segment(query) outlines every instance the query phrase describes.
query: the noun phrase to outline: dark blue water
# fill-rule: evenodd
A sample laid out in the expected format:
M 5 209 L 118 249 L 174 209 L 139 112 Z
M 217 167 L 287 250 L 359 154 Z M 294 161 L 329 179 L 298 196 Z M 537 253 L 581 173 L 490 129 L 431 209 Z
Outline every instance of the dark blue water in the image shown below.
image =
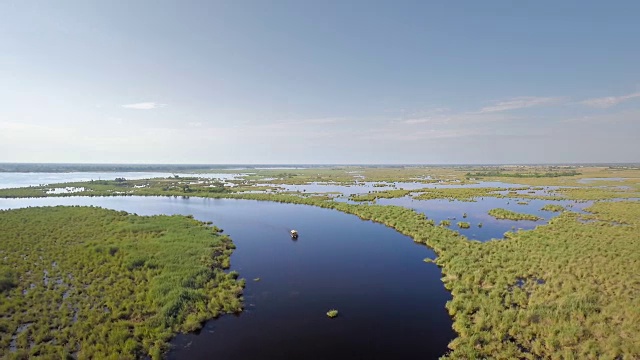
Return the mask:
M 248 280 L 244 295 L 246 310 L 239 316 L 227 315 L 207 323 L 199 334 L 178 335 L 173 342 L 174 349 L 167 355 L 171 359 L 281 359 L 296 358 L 315 359 L 344 358 L 381 359 L 418 357 L 432 360 L 446 353 L 448 342 L 455 336 L 444 305 L 451 295 L 442 287 L 440 270 L 433 264 L 424 263 L 423 258 L 436 256 L 432 251 L 387 227 L 332 210 L 299 205 L 227 199 L 140 197 L 126 197 L 88 198 L 0 199 L 0 208 L 54 205 L 96 205 L 143 215 L 164 214 L 192 214 L 199 220 L 213 222 L 231 236 L 237 248 L 232 257 L 232 269 Z M 293 228 L 301 233 L 297 242 L 291 239 L 287 231 Z M 325 312 L 334 308 L 340 311 L 337 318 L 329 319 Z

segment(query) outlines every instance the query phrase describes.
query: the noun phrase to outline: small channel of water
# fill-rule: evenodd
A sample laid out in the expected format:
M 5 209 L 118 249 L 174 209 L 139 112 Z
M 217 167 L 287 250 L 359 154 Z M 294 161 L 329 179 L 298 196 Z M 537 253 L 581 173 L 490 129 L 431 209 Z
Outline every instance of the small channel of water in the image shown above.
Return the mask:
M 387 199 L 379 199 L 375 202 L 380 205 L 395 205 L 413 209 L 426 215 L 438 224 L 443 220 L 451 220 L 450 229 L 455 230 L 470 239 L 484 241 L 503 238 L 505 232 L 521 229 L 528 230 L 547 223 L 561 213 L 541 210 L 544 205 L 551 204 L 563 206 L 570 211 L 584 213 L 584 209 L 592 205 L 592 201 L 583 202 L 567 200 L 554 201 L 537 199 L 527 200 L 508 198 L 497 198 L 489 197 L 479 198 L 474 202 L 452 201 L 444 199 L 422 200 L 417 200 L 409 197 Z M 516 212 L 534 215 L 543 218 L 537 221 L 523 220 L 498 220 L 488 214 L 490 209 L 502 208 Z M 461 221 L 470 223 L 471 227 L 467 229 L 460 229 L 456 224 Z M 520 202 L 526 202 L 526 204 L 517 204 Z M 482 223 L 482 227 L 477 226 Z
M 313 182 L 308 184 L 298 185 L 276 184 L 256 184 L 259 186 L 271 186 L 283 189 L 278 192 L 295 192 L 318 193 L 339 193 L 345 196 L 391 190 L 414 190 L 426 188 L 476 188 L 483 187 L 510 188 L 521 187 L 522 185 L 502 183 L 500 182 L 482 182 L 471 184 L 449 184 L 445 185 L 438 183 L 406 182 L 372 182 L 360 181 L 353 184 L 346 185 L 337 183 L 325 182 Z

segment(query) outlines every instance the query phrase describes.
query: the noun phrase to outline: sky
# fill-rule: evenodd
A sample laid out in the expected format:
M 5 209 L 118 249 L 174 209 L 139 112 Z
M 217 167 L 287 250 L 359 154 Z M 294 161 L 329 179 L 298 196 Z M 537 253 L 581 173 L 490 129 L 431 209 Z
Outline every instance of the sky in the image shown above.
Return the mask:
M 640 1 L 357 1 L 353 0 L 243 1 L 7 1 L 0 2 L 0 162 L 156 163 L 217 164 L 419 164 L 640 162 Z

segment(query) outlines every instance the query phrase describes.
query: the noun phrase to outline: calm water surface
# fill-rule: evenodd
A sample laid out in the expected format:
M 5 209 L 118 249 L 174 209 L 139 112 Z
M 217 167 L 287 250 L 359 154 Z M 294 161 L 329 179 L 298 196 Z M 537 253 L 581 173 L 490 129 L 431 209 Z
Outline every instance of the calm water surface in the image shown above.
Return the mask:
M 455 337 L 444 305 L 451 295 L 442 287 L 440 270 L 433 264 L 424 263 L 423 258 L 436 256 L 432 251 L 387 227 L 332 210 L 299 205 L 242 200 L 158 197 L 73 197 L 69 198 L 0 199 L 1 209 L 31 206 L 74 205 L 95 205 L 144 215 L 163 214 L 192 214 L 199 220 L 213 222 L 231 236 L 237 248 L 232 257 L 232 269 L 248 280 L 245 292 L 245 311 L 238 316 L 228 315 L 207 323 L 199 334 L 178 335 L 173 342 L 174 348 L 169 354 L 170 359 L 285 359 L 291 358 L 320 359 L 336 358 L 387 359 L 416 358 L 434 359 L 446 353 L 448 342 Z M 333 307 L 341 312 L 338 318 L 328 319 L 325 313 Z M 301 233 L 299 239 L 293 242 L 287 233 L 293 227 Z
M 227 180 L 235 178 L 241 174 L 215 173 L 206 173 L 202 174 L 182 173 L 152 172 L 79 172 L 57 173 L 30 173 L 8 172 L 0 172 L 0 188 L 11 188 L 35 186 L 71 182 L 76 182 L 96 180 L 113 180 L 116 178 L 124 178 L 132 180 L 145 179 L 163 177 L 163 178 L 175 175 L 182 177 L 191 177 L 214 178 L 222 180 Z
M 414 190 L 426 188 L 473 188 L 486 187 L 509 188 L 520 187 L 523 185 L 500 183 L 502 182 L 482 182 L 471 184 L 452 184 L 444 185 L 437 183 L 405 182 L 396 182 L 392 183 L 380 182 L 372 182 L 360 181 L 355 184 L 349 185 L 345 185 L 333 183 L 325 183 L 317 182 L 301 185 L 271 184 L 257 184 L 262 185 L 278 187 L 284 189 L 283 191 L 295 191 L 311 193 L 322 193 L 331 192 L 340 193 L 346 196 L 366 193 L 400 189 L 407 190 Z
M 555 201 L 538 199 L 526 200 L 507 198 L 478 198 L 476 202 L 451 201 L 446 199 L 416 200 L 409 197 L 388 199 L 379 199 L 375 202 L 380 205 L 396 205 L 410 208 L 425 214 L 437 224 L 443 220 L 451 220 L 450 229 L 458 231 L 469 239 L 484 241 L 503 238 L 505 232 L 519 229 L 528 230 L 547 223 L 554 217 L 561 213 L 540 210 L 544 205 L 549 204 L 564 206 L 570 211 L 584 213 L 584 209 L 592 205 L 593 201 L 583 202 L 567 200 Z M 543 219 L 537 221 L 521 220 L 498 220 L 488 214 L 490 209 L 502 208 L 516 212 L 535 215 Z M 468 222 L 472 225 L 467 229 L 459 229 L 457 223 L 461 221 Z M 517 204 L 524 201 L 527 205 Z M 463 218 L 466 212 L 467 217 Z M 482 223 L 482 227 L 477 226 Z

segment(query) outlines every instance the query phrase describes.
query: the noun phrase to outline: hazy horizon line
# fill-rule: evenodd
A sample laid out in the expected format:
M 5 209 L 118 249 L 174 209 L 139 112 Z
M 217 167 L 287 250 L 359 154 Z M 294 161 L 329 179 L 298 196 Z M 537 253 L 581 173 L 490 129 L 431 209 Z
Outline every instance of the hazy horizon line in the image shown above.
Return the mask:
M 636 162 L 620 162 L 613 161 L 609 162 L 539 162 L 507 163 L 503 162 L 489 163 L 414 163 L 150 163 L 138 163 L 98 162 L 94 163 L 90 162 L 0 162 L 0 165 L 95 165 L 110 166 L 114 165 L 137 166 L 440 166 L 489 165 L 493 166 L 506 165 L 613 165 L 640 165 L 640 161 Z

